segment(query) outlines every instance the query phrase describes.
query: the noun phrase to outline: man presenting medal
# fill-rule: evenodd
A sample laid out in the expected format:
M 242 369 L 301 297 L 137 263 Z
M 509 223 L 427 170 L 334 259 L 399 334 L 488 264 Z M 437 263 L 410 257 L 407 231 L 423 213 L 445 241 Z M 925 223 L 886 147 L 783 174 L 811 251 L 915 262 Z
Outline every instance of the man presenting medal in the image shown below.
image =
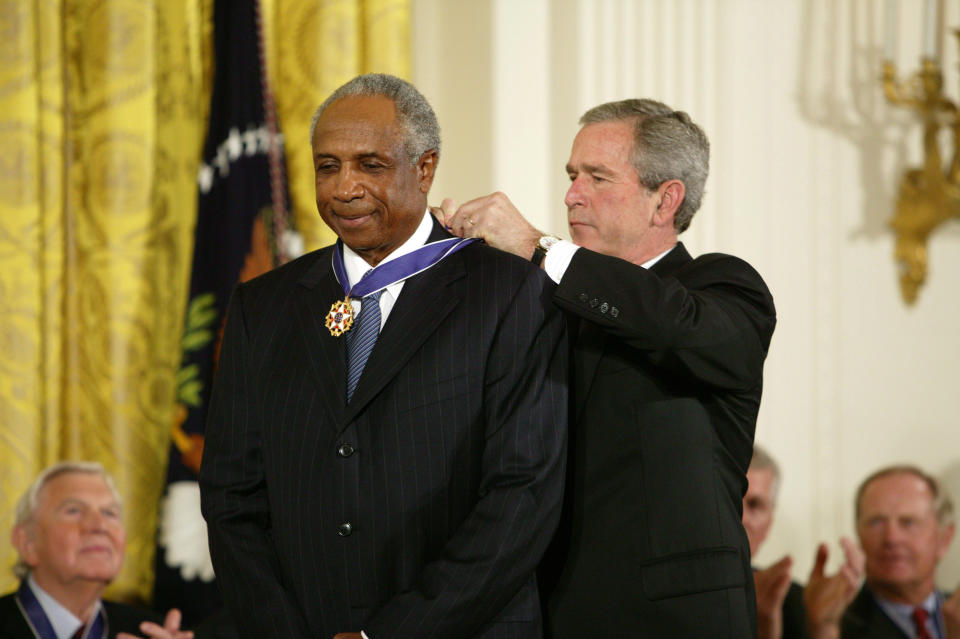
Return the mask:
M 340 87 L 318 109 L 311 128 L 318 211 L 340 240 L 238 287 L 232 298 L 212 400 L 200 485 L 218 581 L 243 637 L 393 638 L 540 637 L 542 624 L 534 570 L 558 522 L 562 489 L 567 419 L 566 342 L 561 314 L 548 301 L 553 284 L 528 261 L 449 234 L 427 214 L 427 198 L 439 157 L 439 131 L 432 108 L 412 85 L 391 76 L 366 74 Z

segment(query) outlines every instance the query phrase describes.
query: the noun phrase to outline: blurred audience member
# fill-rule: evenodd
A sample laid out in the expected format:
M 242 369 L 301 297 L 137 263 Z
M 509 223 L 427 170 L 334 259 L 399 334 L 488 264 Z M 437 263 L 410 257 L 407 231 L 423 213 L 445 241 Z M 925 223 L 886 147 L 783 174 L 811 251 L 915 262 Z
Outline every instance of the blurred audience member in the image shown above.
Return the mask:
M 877 471 L 864 480 L 857 491 L 855 506 L 857 532 L 866 557 L 866 582 L 842 617 L 842 639 L 941 639 L 960 637 L 960 588 L 949 598 L 935 588 L 935 574 L 937 565 L 949 548 L 954 532 L 953 507 L 950 498 L 935 478 L 914 466 L 891 466 Z
M 137 634 L 156 639 L 190 639 L 194 633 L 180 630 L 180 612 L 172 609 L 163 622 L 154 613 L 100 599 L 103 590 L 118 574 L 123 564 L 126 539 L 119 496 L 110 477 L 100 464 L 85 462 L 61 462 L 43 471 L 19 501 L 11 540 L 19 555 L 14 571 L 21 580 L 18 592 L 0 598 L 0 637 L 7 639 L 98 639 L 102 637 L 134 639 Z
M 826 544 L 820 544 L 806 589 L 791 580 L 790 571 L 793 560 L 787 555 L 766 569 L 753 571 L 757 601 L 759 639 L 835 639 L 839 634 L 839 623 L 841 614 L 856 592 L 863 570 L 863 556 L 851 540 L 844 538 L 841 542 L 847 561 L 833 576 L 826 575 L 825 568 L 828 552 Z M 743 500 L 743 524 L 749 540 L 751 555 L 755 557 L 772 526 L 781 476 L 777 463 L 762 447 L 755 445 L 752 459 L 747 474 L 748 488 Z

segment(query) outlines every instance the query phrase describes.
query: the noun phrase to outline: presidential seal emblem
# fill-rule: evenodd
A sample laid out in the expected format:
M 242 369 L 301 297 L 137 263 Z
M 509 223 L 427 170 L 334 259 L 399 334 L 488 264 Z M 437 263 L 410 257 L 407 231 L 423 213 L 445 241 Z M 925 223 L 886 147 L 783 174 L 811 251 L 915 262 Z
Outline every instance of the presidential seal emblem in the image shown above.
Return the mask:
M 332 306 L 326 317 L 325 324 L 332 336 L 337 337 L 350 329 L 353 323 L 353 309 L 348 298 L 336 301 Z

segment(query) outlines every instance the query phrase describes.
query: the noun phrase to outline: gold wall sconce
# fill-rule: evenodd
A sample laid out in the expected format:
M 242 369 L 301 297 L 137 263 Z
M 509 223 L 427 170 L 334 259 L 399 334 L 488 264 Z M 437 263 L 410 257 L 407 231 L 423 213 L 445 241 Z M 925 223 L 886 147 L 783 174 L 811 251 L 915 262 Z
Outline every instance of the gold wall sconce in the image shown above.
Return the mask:
M 901 293 L 907 304 L 915 303 L 919 289 L 926 281 L 928 264 L 928 238 L 935 229 L 951 218 L 960 219 L 960 115 L 956 104 L 943 94 L 943 80 L 940 64 L 942 45 L 940 38 L 943 9 L 942 1 L 926 0 L 923 34 L 923 51 L 920 70 L 903 81 L 897 80 L 894 59 L 897 0 L 887 0 L 885 58 L 883 64 L 882 79 L 885 95 L 892 104 L 916 111 L 923 121 L 923 144 L 924 160 L 922 168 L 908 168 L 901 177 L 895 204 L 895 212 L 890 224 L 896 234 L 895 257 L 899 270 Z M 942 126 L 952 130 L 953 155 L 949 166 L 945 170 L 937 138 Z M 960 40 L 960 29 L 953 32 Z

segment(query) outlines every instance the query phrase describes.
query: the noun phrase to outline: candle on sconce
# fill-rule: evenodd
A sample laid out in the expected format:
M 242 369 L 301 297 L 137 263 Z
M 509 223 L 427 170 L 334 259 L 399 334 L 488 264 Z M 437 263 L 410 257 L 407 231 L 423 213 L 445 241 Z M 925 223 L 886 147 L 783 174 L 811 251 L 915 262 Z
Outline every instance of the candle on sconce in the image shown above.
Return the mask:
M 884 48 L 884 61 L 895 62 L 897 43 L 897 4 L 898 0 L 886 0 L 884 20 L 885 31 Z
M 926 0 L 923 21 L 922 59 L 936 60 L 936 40 L 938 39 L 937 24 L 938 11 L 935 0 Z

